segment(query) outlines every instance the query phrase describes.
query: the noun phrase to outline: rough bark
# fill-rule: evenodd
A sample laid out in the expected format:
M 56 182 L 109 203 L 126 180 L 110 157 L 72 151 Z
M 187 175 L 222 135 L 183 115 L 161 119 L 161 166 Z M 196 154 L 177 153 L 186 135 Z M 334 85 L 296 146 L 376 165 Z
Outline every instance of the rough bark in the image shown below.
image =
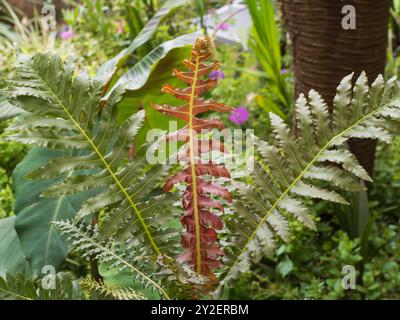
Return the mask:
M 44 4 L 49 2 L 44 0 L 8 0 L 8 2 L 14 10 L 30 18 L 34 16 L 35 12 L 40 15 Z M 62 9 L 68 8 L 69 6 L 65 1 L 61 0 L 53 0 L 51 3 L 55 6 L 56 12 L 56 17 L 57 21 L 62 21 Z
M 380 74 L 384 72 L 385 68 L 390 0 L 280 0 L 281 6 L 292 43 L 293 55 L 293 63 L 296 87 L 296 97 L 301 93 L 308 93 L 310 89 L 315 89 L 322 95 L 331 107 L 337 85 L 343 77 L 354 71 L 358 76 L 363 70 L 367 73 L 370 83 Z M 367 171 L 372 174 L 375 155 L 376 141 L 372 140 L 357 140 L 350 141 L 350 148 Z M 356 30 L 343 30 L 342 25 L 342 20 L 344 16 L 341 9 L 346 5 L 353 5 L 356 10 Z

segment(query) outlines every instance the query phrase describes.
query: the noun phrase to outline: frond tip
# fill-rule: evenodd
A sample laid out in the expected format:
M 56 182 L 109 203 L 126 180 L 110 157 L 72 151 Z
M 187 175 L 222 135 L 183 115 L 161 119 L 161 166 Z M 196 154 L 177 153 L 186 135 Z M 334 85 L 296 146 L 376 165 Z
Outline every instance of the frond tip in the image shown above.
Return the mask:
M 296 110 L 298 134 L 297 138 L 280 117 L 270 114 L 273 131 L 273 143 L 257 140 L 257 146 L 260 156 L 260 160 L 253 173 L 254 189 L 242 183 L 236 185 L 241 198 L 236 204 L 238 215 L 230 217 L 226 224 L 232 235 L 227 267 L 222 277 L 222 284 L 240 272 L 248 269 L 252 261 L 258 261 L 264 253 L 271 252 L 275 244 L 273 232 L 277 233 L 283 240 L 288 240 L 289 236 L 287 217 L 292 215 L 303 224 L 315 230 L 315 226 L 305 202 L 306 199 L 320 199 L 343 204 L 348 204 L 339 191 L 359 191 L 365 189 L 361 180 L 371 181 L 370 176 L 358 162 L 354 155 L 348 151 L 346 141 L 351 138 L 365 138 L 378 139 L 386 143 L 391 141 L 393 133 L 398 132 L 400 116 L 400 84 L 393 79 L 385 82 L 380 75 L 370 87 L 364 72 L 352 86 L 353 75 L 344 78 L 338 87 L 333 107 L 334 117 L 330 118 L 328 107 L 319 94 L 313 90 L 306 96 L 302 95 L 297 99 Z M 333 186 L 328 188 L 322 186 L 324 183 Z
M 133 290 L 132 288 L 114 288 L 107 285 L 103 283 L 100 283 L 88 278 L 85 278 L 80 281 L 81 286 L 89 291 L 98 293 L 107 297 L 111 297 L 118 300 L 145 300 L 146 298 L 141 292 Z

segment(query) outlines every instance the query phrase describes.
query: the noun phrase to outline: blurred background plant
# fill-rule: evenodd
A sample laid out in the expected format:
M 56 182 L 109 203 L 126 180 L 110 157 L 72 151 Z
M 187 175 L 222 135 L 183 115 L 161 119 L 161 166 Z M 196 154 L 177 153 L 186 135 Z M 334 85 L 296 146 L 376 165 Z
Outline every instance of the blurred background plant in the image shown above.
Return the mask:
M 291 112 L 291 108 L 293 104 L 293 90 L 291 90 L 290 77 L 290 67 L 284 62 L 285 44 L 281 39 L 284 34 L 282 30 L 282 25 L 279 24 L 280 16 L 276 14 L 274 4 L 270 1 L 246 0 L 247 5 L 253 21 L 253 28 L 250 40 L 250 46 L 257 58 L 266 76 L 266 84 L 259 95 L 256 96 L 256 100 L 260 107 L 267 113 L 272 112 L 287 120 L 290 119 Z
M 392 7 L 390 13 L 390 27 L 388 37 L 389 41 L 387 62 L 386 71 L 386 77 L 396 76 L 400 76 L 400 0 L 393 0 Z

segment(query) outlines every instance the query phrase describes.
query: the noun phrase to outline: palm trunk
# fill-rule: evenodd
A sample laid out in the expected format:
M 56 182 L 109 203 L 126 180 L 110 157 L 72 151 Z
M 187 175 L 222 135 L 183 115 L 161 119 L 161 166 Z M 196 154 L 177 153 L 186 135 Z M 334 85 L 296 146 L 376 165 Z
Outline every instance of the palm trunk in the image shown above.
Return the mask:
M 291 40 L 293 53 L 293 62 L 297 96 L 301 93 L 308 93 L 310 89 L 316 89 L 331 107 L 337 86 L 342 78 L 354 71 L 357 75 L 365 70 L 371 83 L 385 68 L 390 0 L 348 0 L 344 1 L 334 0 L 280 0 L 282 9 Z M 357 139 L 349 142 L 351 149 L 365 169 L 372 175 L 375 154 L 376 140 L 361 140 Z M 356 30 L 346 30 L 342 28 L 342 20 L 344 16 L 341 9 L 346 5 L 353 5 L 356 10 Z

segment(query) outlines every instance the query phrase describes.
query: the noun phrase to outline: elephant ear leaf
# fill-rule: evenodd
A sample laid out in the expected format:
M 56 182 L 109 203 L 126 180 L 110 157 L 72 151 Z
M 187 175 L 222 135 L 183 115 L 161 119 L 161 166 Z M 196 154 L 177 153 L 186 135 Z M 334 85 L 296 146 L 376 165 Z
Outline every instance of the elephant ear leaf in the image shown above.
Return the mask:
M 119 117 L 119 121 L 122 122 L 135 112 L 144 106 L 146 98 L 158 99 L 156 97 L 161 95 L 159 88 L 167 82 L 171 82 L 171 75 L 174 68 L 179 66 L 180 63 L 190 52 L 192 44 L 199 35 L 196 31 L 195 33 L 187 34 L 165 42 L 161 44 L 150 52 L 142 59 L 131 68 L 123 74 L 108 92 L 106 97 L 110 96 L 118 87 L 123 87 L 126 91 L 124 96 L 118 104 Z M 154 119 L 154 112 L 150 118 L 148 115 L 150 108 L 147 108 L 145 123 Z M 164 116 L 162 120 L 166 120 Z
M 33 274 L 41 274 L 43 266 L 48 265 L 55 266 L 56 270 L 60 268 L 69 250 L 66 242 L 62 239 L 52 223 L 54 221 L 73 218 L 80 207 L 83 200 L 96 192 L 85 192 L 74 195 L 64 195 L 57 198 L 51 198 L 41 197 L 41 194 L 51 186 L 62 181 L 65 175 L 52 179 L 40 180 L 31 180 L 25 176 L 32 171 L 42 166 L 55 158 L 69 155 L 65 152 L 41 148 L 33 148 L 16 168 L 13 174 L 13 178 L 15 183 L 15 229 L 18 235 L 22 251 L 26 258 L 30 262 Z
M 19 272 L 29 274 L 29 265 L 22 252 L 19 239 L 14 227 L 15 217 L 14 216 L 3 219 L 0 220 L 0 278 L 5 277 L 7 273 L 15 274 Z

